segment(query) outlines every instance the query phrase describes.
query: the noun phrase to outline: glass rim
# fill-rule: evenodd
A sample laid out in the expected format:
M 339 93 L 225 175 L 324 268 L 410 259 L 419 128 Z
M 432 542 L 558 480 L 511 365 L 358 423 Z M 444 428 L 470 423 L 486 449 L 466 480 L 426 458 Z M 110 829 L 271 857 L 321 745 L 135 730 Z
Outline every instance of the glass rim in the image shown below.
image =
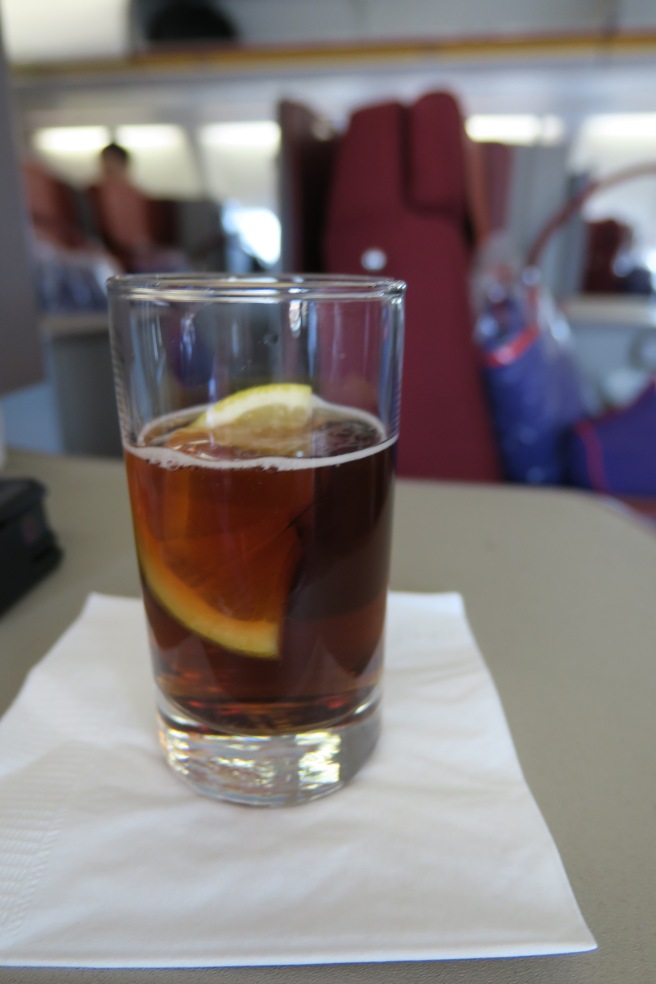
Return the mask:
M 196 273 L 130 274 L 115 275 L 106 280 L 109 297 L 125 297 L 131 299 L 187 302 L 194 301 L 260 302 L 306 300 L 378 300 L 402 297 L 407 289 L 404 281 L 391 278 L 375 278 L 358 275 L 308 274 L 226 274 L 217 272 L 200 272 Z

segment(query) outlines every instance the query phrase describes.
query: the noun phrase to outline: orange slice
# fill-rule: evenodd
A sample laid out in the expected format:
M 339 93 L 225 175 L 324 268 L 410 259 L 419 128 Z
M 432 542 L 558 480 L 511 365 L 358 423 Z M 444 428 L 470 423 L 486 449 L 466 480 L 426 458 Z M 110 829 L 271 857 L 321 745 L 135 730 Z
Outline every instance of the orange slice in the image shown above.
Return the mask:
M 286 542 L 270 544 L 254 552 L 247 560 L 248 574 L 275 569 L 277 576 L 251 587 L 258 595 L 257 612 L 252 611 L 253 606 L 238 597 L 231 564 L 207 574 L 197 569 L 191 571 L 179 559 L 183 551 L 163 545 L 142 528 L 137 537 L 137 547 L 144 577 L 156 598 L 178 621 L 197 634 L 226 649 L 246 655 L 264 658 L 278 657 L 280 628 L 284 614 L 289 578 L 300 552 L 300 544 L 293 530 L 287 530 Z M 218 581 L 232 589 L 233 598 L 226 597 L 226 589 L 215 589 Z M 239 607 L 252 610 L 239 613 Z
M 263 477 L 252 476 L 249 469 L 212 469 L 199 466 L 169 471 L 158 476 L 159 490 L 135 520 L 135 536 L 144 579 L 161 605 L 190 630 L 224 648 L 241 654 L 270 659 L 278 656 L 280 635 L 292 579 L 301 555 L 301 541 L 293 521 L 311 502 L 312 478 L 285 470 L 267 478 L 269 492 L 259 490 Z M 310 386 L 298 384 L 274 384 L 244 389 L 207 408 L 190 424 L 168 435 L 167 447 L 186 449 L 193 455 L 195 447 L 214 440 L 224 445 L 271 454 L 295 453 L 311 433 L 312 395 Z

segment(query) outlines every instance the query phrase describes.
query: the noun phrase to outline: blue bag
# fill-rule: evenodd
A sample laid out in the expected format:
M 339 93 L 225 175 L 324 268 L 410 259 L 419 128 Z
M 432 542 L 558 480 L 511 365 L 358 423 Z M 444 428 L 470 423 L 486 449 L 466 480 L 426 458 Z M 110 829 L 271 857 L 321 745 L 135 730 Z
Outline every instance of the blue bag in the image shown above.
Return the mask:
M 581 382 L 569 341 L 569 329 L 540 287 L 537 277 L 531 274 L 512 286 L 498 283 L 487 290 L 475 337 L 481 351 L 486 389 L 506 477 L 512 481 L 534 484 L 561 484 L 566 478 L 567 442 L 571 426 L 583 417 L 585 412 Z

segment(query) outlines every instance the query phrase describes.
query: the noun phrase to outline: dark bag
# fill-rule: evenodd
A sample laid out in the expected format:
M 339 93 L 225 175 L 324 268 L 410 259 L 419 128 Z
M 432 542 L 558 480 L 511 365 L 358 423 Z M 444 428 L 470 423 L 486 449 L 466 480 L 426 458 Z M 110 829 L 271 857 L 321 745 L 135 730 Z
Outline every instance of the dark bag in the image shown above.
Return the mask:
M 609 412 L 598 418 L 582 420 L 572 430 L 569 437 L 567 453 L 568 478 L 574 485 L 616 495 L 652 497 L 656 495 L 656 381 L 652 381 L 631 405 Z

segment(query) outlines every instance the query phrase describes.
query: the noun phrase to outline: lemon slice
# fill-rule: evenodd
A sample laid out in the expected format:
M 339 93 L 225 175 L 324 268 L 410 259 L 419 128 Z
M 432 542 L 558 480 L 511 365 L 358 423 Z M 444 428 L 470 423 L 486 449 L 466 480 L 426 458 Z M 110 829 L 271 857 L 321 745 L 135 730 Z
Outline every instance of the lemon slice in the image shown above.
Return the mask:
M 276 383 L 249 388 L 230 395 L 211 406 L 196 419 L 191 426 L 211 430 L 229 426 L 238 423 L 244 426 L 251 425 L 254 429 L 260 426 L 274 427 L 282 430 L 291 430 L 306 426 L 310 420 L 312 408 L 312 391 L 309 385 L 289 383 Z
M 179 447 L 187 442 L 195 446 L 206 437 L 221 445 L 252 453 L 271 455 L 293 456 L 308 453 L 311 444 L 312 392 L 310 385 L 290 383 L 274 383 L 245 389 L 229 396 L 209 407 L 190 423 L 172 434 L 168 443 Z

